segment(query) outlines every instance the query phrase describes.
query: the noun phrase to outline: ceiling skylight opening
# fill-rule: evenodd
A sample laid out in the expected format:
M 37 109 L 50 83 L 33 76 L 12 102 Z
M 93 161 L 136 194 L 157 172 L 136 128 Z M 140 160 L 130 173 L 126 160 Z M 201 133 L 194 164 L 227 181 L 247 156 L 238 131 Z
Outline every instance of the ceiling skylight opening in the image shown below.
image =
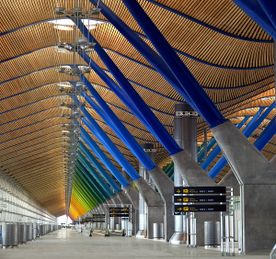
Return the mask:
M 75 24 L 71 19 L 67 18 L 62 18 L 64 19 L 57 19 L 49 21 L 47 22 L 54 24 L 54 28 L 58 30 L 69 31 L 73 30 Z M 97 25 L 104 23 L 104 22 L 99 20 L 93 19 L 81 19 L 81 20 L 86 27 L 90 30 L 91 30 L 95 29 Z
M 263 97 L 259 100 L 265 101 L 269 101 L 274 99 L 276 97 L 272 96 L 266 96 L 268 97 Z

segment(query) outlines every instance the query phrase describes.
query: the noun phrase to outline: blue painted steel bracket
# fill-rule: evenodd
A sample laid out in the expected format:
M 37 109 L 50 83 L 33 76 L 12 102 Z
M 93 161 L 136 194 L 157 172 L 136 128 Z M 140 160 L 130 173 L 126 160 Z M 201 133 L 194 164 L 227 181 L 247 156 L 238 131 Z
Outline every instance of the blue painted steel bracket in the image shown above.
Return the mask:
M 175 77 L 171 72 L 164 61 L 160 58 L 158 54 L 153 50 L 136 34 L 111 10 L 101 1 L 95 0 L 90 0 L 91 4 L 97 5 L 101 8 L 101 12 L 130 43 L 139 51 L 156 70 L 178 91 L 180 91 L 182 96 L 186 96 L 183 98 L 196 110 L 194 105 L 191 99 L 182 91 L 177 79 Z
M 264 13 L 266 14 L 266 16 L 269 20 L 273 26 L 275 32 L 276 28 L 276 6 L 275 1 L 271 0 L 257 0 L 257 1 L 262 8 Z
M 140 176 L 123 155 L 119 150 L 113 143 L 106 134 L 100 127 L 89 113 L 85 109 L 81 109 L 83 113 L 83 114 L 87 117 L 82 120 L 83 122 L 88 128 L 100 141 L 114 158 L 122 167 L 127 173 L 131 178 L 132 180 L 136 180 L 140 178 Z
M 95 171 L 91 165 L 89 163 L 85 157 L 79 152 L 78 155 L 78 159 L 80 163 L 84 166 L 89 173 L 94 179 L 94 181 L 98 183 L 106 193 L 110 196 L 114 195 L 113 194 L 111 190 L 111 187 L 104 182 Z
M 270 140 L 271 139 L 275 136 L 276 132 L 276 117 L 274 117 L 267 126 L 256 141 L 255 142 L 254 144 L 255 146 L 258 150 L 262 150 L 265 146 Z
M 255 142 L 254 144 L 256 148 L 260 151 L 264 148 L 266 144 L 270 141 L 275 134 L 276 130 L 276 118 L 274 117 L 259 137 Z M 215 178 L 223 169 L 226 166 L 227 162 L 225 156 L 222 156 L 219 160 L 210 171 L 208 174 L 211 178 Z
M 181 93 L 183 97 L 188 96 L 189 100 L 186 101 L 192 100 L 191 106 L 193 106 L 198 113 L 204 118 L 211 128 L 215 127 L 225 122 L 226 120 L 215 105 L 208 96 L 204 90 L 197 81 L 179 57 L 172 48 L 165 38 L 151 20 L 136 0 L 123 0 L 126 6 L 152 43 L 153 45 L 178 81 L 178 82 L 181 87 Z
M 142 99 L 135 91 L 129 83 L 124 85 L 125 87 L 129 84 L 130 88 L 126 91 L 117 85 L 101 68 L 85 53 L 81 51 L 80 55 L 99 76 L 113 91 L 123 102 L 136 116 L 154 136 L 166 148 L 170 154 L 174 154 L 182 151 L 175 141 L 147 105 Z M 133 89 L 132 94 L 129 94 L 129 89 Z M 115 78 L 116 78 L 116 74 L 113 74 Z
M 201 163 L 203 159 L 204 153 L 205 151 L 203 146 L 202 146 L 199 151 L 198 154 L 198 163 Z M 216 141 L 214 137 L 212 137 L 212 138 L 207 144 L 207 153 L 216 143 Z M 241 128 L 248 120 L 251 117 L 249 116 L 245 116 L 243 120 L 237 125 L 236 126 L 237 128 Z
M 98 158 L 99 159 L 103 162 L 106 167 L 111 173 L 118 181 L 123 187 L 123 188 L 127 188 L 129 185 L 128 181 L 122 175 L 119 171 L 111 162 L 101 149 L 98 146 L 95 142 L 83 128 L 81 128 L 81 137 L 89 147 L 95 154 Z
M 263 113 L 263 108 L 260 108 L 258 112 L 247 125 L 243 131 L 243 134 L 247 139 L 256 129 L 264 120 L 275 107 L 275 103 L 272 103 Z M 221 171 L 226 164 L 227 162 L 224 156 L 224 154 L 217 162 L 211 170 L 210 169 L 209 176 L 214 177 Z M 219 150 L 220 152 L 220 147 Z
M 95 167 L 98 172 L 102 174 L 102 175 L 113 189 L 114 189 L 115 192 L 119 192 L 120 190 L 120 188 L 110 175 L 108 174 L 102 166 L 97 160 L 91 153 L 85 145 L 81 142 L 79 142 L 79 146 L 80 150 L 87 158 L 90 163 Z
M 210 153 L 206 159 L 201 165 L 202 169 L 206 170 L 216 157 L 220 154 L 221 150 L 222 149 L 218 146 L 220 145 L 216 145 L 212 151 Z M 251 120 L 251 121 L 255 121 L 261 113 L 263 109 L 264 108 L 260 108 L 259 110 Z M 237 126 L 239 129 L 247 122 L 248 118 L 244 118 Z
M 98 107 L 88 95 L 84 93 L 83 95 L 85 99 L 90 105 L 105 121 L 112 129 L 122 141 L 143 165 L 149 170 L 151 170 L 156 167 L 155 163 L 154 163 L 137 142 L 136 140 L 130 133 L 118 118 L 114 112 L 110 108 L 101 97 L 89 82 L 86 82 L 89 80 L 85 79 L 87 80 L 83 80 L 88 88 L 90 92 L 94 97 L 101 107 L 102 108 Z
M 109 198 L 110 197 L 105 191 L 89 177 L 88 176 L 89 174 L 85 167 L 78 161 L 77 160 L 76 166 L 76 170 L 77 168 L 80 172 L 79 177 L 88 185 L 86 185 L 89 189 L 94 191 L 103 199 Z
M 235 4 L 236 4 L 250 17 L 258 24 L 271 36 L 272 36 L 275 41 L 276 38 L 276 33 L 275 29 L 273 25 L 260 5 L 261 1 L 262 3 L 264 1 L 242 0 L 234 0 Z M 273 3 L 273 0 L 271 0 L 271 5 L 275 5 L 275 3 Z

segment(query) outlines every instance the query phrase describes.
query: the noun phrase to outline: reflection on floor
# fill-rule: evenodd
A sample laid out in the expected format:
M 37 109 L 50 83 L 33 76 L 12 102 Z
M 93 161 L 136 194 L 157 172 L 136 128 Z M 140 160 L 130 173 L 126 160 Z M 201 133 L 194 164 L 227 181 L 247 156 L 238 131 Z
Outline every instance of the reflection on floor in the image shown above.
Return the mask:
M 166 243 L 146 240 L 141 240 L 133 238 L 121 237 L 106 237 L 95 235 L 91 237 L 78 233 L 74 230 L 68 229 L 63 229 L 45 236 L 35 241 L 29 242 L 25 245 L 21 245 L 17 248 L 11 248 L 0 250 L 0 258 L 4 259 L 84 259 L 136 259 L 140 258 L 149 259 L 161 258 L 168 259 L 173 258 L 178 259 L 199 258 L 207 259 L 220 258 L 224 258 L 226 257 L 221 257 L 219 252 L 210 250 L 206 250 L 202 248 L 198 248 L 194 249 L 177 246 L 172 246 Z M 244 256 L 241 258 L 260 259 L 268 258 L 268 255 L 261 255 Z

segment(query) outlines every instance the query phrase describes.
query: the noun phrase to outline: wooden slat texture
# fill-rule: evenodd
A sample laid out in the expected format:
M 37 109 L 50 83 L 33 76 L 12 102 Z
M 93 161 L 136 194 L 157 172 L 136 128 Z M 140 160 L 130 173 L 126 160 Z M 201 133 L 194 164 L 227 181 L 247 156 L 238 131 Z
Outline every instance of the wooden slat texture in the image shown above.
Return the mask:
M 76 0 L 2 0 L 0 4 L 0 160 L 0 168 L 20 184 L 44 207 L 57 216 L 65 213 L 65 195 L 67 183 L 68 171 L 66 166 L 68 146 L 63 126 L 70 123 L 72 99 L 67 93 L 60 91 L 59 82 L 78 81 L 79 78 L 57 72 L 58 67 L 62 65 L 78 64 L 85 65 L 83 59 L 71 53 L 58 51 L 57 44 L 61 42 L 73 43 L 76 37 L 82 37 L 78 29 L 75 36 L 73 30 L 62 31 L 55 29 L 55 24 L 47 22 L 58 18 L 53 11 L 56 5 L 63 6 L 68 10 L 73 9 Z M 268 106 L 275 101 L 274 64 L 274 47 L 271 37 L 230 0 L 182 0 L 139 0 L 139 2 L 212 100 L 226 117 L 236 124 L 242 121 L 245 116 L 253 116 L 261 106 Z M 90 31 L 93 35 L 168 131 L 173 135 L 174 105 L 184 100 L 167 81 L 145 59 L 101 13 L 95 18 L 105 21 Z M 171 161 L 167 152 L 115 94 L 111 90 L 96 73 L 92 70 L 87 77 L 101 96 L 139 143 L 152 142 L 157 150 L 156 161 L 161 167 Z M 110 8 L 136 33 L 153 49 L 152 45 L 126 8 L 121 0 L 104 0 L 105 4 Z M 138 170 L 138 161 L 99 115 L 86 103 L 85 105 L 89 112 L 134 167 Z M 202 144 L 204 140 L 203 132 L 206 128 L 208 141 L 213 137 L 204 120 L 198 117 L 198 145 Z M 276 112 L 272 111 L 267 118 L 248 140 L 253 143 L 274 116 Z M 276 141 L 275 136 L 266 146 L 263 153 L 269 160 L 276 154 Z M 89 55 L 105 72 L 111 78 L 116 81 L 94 50 Z M 123 170 L 94 135 L 90 135 L 107 155 L 118 169 Z M 82 9 L 86 11 L 93 7 L 88 0 L 79 1 Z M 216 180 L 218 181 L 230 170 L 227 165 Z

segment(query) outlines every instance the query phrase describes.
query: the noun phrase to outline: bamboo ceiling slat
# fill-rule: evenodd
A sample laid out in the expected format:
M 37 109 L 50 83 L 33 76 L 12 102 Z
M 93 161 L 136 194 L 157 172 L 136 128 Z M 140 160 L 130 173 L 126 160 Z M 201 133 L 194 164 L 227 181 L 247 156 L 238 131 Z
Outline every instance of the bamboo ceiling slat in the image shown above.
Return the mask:
M 18 98 L 14 103 L 12 102 L 5 102 L 5 106 L 0 105 L 0 110 L 4 109 L 1 120 L 1 124 L 3 124 L 8 123 L 8 122 L 13 120 L 14 117 L 18 118 L 22 117 L 26 117 L 29 114 L 33 114 L 37 112 L 46 110 L 51 108 L 63 106 L 61 105 L 66 104 L 70 104 L 69 100 L 68 102 L 68 97 L 63 95 L 58 94 L 57 96 L 53 95 L 53 97 L 48 91 L 49 95 L 42 98 L 41 97 L 36 99 L 37 98 L 32 99 L 28 99 L 27 100 L 28 102 L 23 105 L 18 107 L 14 107 L 15 106 L 13 105 L 18 104 L 18 99 L 22 102 L 23 104 L 26 99 L 20 98 Z M 9 107 L 13 107 L 12 109 L 7 111 L 5 108 L 8 109 Z M 27 103 L 31 100 L 32 100 L 32 103 Z
M 1 142 L 0 151 L 0 152 L 6 149 L 14 147 L 18 145 L 24 144 L 30 142 L 36 141 L 42 138 L 50 136 L 53 134 L 57 134 L 61 132 L 62 130 L 61 125 L 56 124 L 58 125 L 53 125 L 49 127 L 44 128 L 38 131 L 19 137 L 9 140 L 10 141 Z
M 166 37 L 172 45 L 172 46 L 185 52 L 185 48 L 191 48 L 194 54 L 197 51 L 201 51 L 200 55 L 209 55 L 208 61 L 209 60 L 215 57 L 216 50 L 227 51 L 231 51 L 228 56 L 237 61 L 241 59 L 237 53 L 237 48 L 241 53 L 243 49 L 246 51 L 251 48 L 255 48 L 256 52 L 263 45 L 260 43 L 250 42 L 230 37 L 214 31 L 175 14 L 166 10 L 146 1 L 141 1 L 142 5 L 151 18 Z M 116 11 L 117 15 L 129 25 L 135 31 L 141 32 L 137 24 L 133 20 L 129 13 L 124 11 L 125 7 L 117 1 L 110 0 L 105 2 L 110 8 Z M 272 44 L 266 44 L 263 46 L 272 49 Z M 247 64 L 243 62 L 242 66 L 247 66 Z M 183 39 L 184 39 L 187 44 L 183 44 Z M 214 41 L 208 41 L 211 37 Z M 224 42 L 227 42 L 227 50 Z M 252 58 L 250 63 L 254 62 Z M 250 58 L 246 62 L 250 62 Z M 274 62 L 271 60 L 270 64 Z M 203 51 L 201 50 L 208 50 L 209 51 Z
M 5 80 L 30 73 L 34 71 L 39 70 L 45 67 L 52 67 L 57 66 L 60 64 L 71 64 L 73 61 L 73 55 L 69 53 L 58 53 L 55 48 L 51 47 L 49 48 L 45 48 L 17 58 L 13 60 L 5 62 L 0 65 L 1 71 L 6 72 L 1 74 L 1 81 L 5 81 Z M 78 55 L 76 61 L 79 64 L 85 64 L 83 60 L 79 56 Z
M 31 125 L 27 125 L 26 127 L 19 129 L 14 130 L 7 133 L 3 134 L 0 135 L 0 140 L 1 142 L 11 140 L 18 137 L 27 135 L 31 133 L 42 129 L 48 126 L 49 126 L 49 122 L 51 125 L 60 125 L 66 123 L 67 123 L 70 121 L 66 118 L 65 118 L 58 116 L 54 116 L 48 119 L 42 120 L 37 123 Z
M 58 74 L 58 73 L 55 68 L 45 70 L 41 71 L 32 73 L 15 79 L 11 81 L 0 84 L 0 89 L 1 99 L 10 96 L 14 94 L 18 94 L 44 85 L 56 83 L 62 81 L 75 80 L 73 79 L 77 79 L 64 74 Z
M 40 161 L 42 160 L 37 158 L 35 159 L 21 163 L 20 165 L 14 164 L 8 165 L 10 166 L 6 169 L 14 173 L 16 173 L 20 171 L 20 170 L 24 171 L 23 170 L 27 169 L 31 166 L 33 167 L 41 165 L 43 162 Z M 45 156 L 45 161 L 55 161 L 57 163 L 62 162 L 61 158 L 63 158 L 62 153 L 57 153 L 57 155 L 56 157 L 53 155 L 46 157 Z
M 242 11 L 235 5 L 233 1 L 227 0 L 218 1 L 214 0 L 210 1 L 203 1 L 197 0 L 189 1 L 167 0 L 157 0 L 157 2 L 169 7 L 173 9 L 197 19 L 213 26 L 224 31 L 235 34 L 237 35 L 254 39 L 261 39 L 266 40 L 270 39 L 269 35 L 268 35 L 253 21 Z M 248 25 L 244 28 L 244 24 Z
M 62 177 L 63 173 L 62 170 L 60 170 L 56 171 L 48 172 L 48 174 L 57 179 L 58 179 L 58 177 Z M 35 179 L 39 181 L 40 178 L 41 181 L 46 180 L 47 180 L 47 173 L 45 172 L 46 173 L 37 174 Z M 31 183 L 30 178 L 26 177 L 24 179 L 24 183 L 28 184 L 29 186 Z M 52 182 L 53 186 L 54 187 L 60 187 L 56 185 L 58 183 L 54 182 L 53 183 Z M 61 179 L 56 182 L 59 182 L 63 180 L 62 178 L 61 178 Z
M 27 147 L 42 143 L 48 144 L 49 142 L 46 141 L 53 139 L 57 139 L 62 138 L 61 130 L 59 128 L 59 131 L 56 131 L 50 134 L 48 134 L 48 133 L 41 137 L 31 140 L 30 139 L 27 143 L 26 141 L 19 143 L 16 144 L 16 147 L 17 151 L 20 150 L 22 150 Z M 13 146 L 0 150 L 0 155 L 6 155 L 10 153 L 13 153 L 13 150 L 16 148 Z
M 13 31 L 8 34 L 0 36 L 1 41 L 0 44 L 0 48 L 1 52 L 0 61 L 5 62 L 13 59 L 18 56 L 22 56 L 22 55 L 37 51 L 41 49 L 53 47 L 57 50 L 56 44 L 59 42 L 73 42 L 73 31 L 58 31 L 54 29 L 54 24 L 50 23 L 38 23 L 19 30 Z M 24 48 L 20 47 L 17 43 L 19 39 L 22 44 L 24 44 Z M 78 37 L 81 37 L 81 33 L 78 31 L 77 33 Z M 29 44 L 31 37 L 33 40 L 33 44 Z
M 56 215 L 63 214 L 65 209 L 65 189 L 67 185 L 67 158 L 64 151 L 69 147 L 62 133 L 63 123 L 69 123 L 72 110 L 66 106 L 73 104 L 71 98 L 59 90 L 58 83 L 80 79 L 56 72 L 58 66 L 73 63 L 73 53 L 60 53 L 55 46 L 59 42 L 74 42 L 73 31 L 58 31 L 53 24 L 45 21 L 55 19 L 54 9 L 57 4 L 72 10 L 75 1 L 55 0 L 1 1 L 0 8 L 1 23 L 0 29 L 0 165 L 2 170 L 18 182 L 43 206 Z M 215 1 L 211 0 L 203 2 L 199 0 L 186 1 L 166 0 L 158 0 L 154 2 L 147 0 L 139 0 L 139 2 L 213 101 L 226 117 L 236 124 L 241 122 L 244 116 L 254 116 L 260 106 L 268 106 L 275 100 L 275 93 L 273 63 L 273 44 L 270 37 L 253 21 L 248 17 L 230 0 Z M 106 22 L 91 31 L 100 44 L 106 49 L 107 53 L 127 78 L 137 92 L 151 108 L 156 116 L 171 134 L 173 134 L 174 104 L 184 100 L 163 77 L 152 68 L 144 58 L 110 23 Z M 156 161 L 164 165 L 170 162 L 167 152 L 99 77 L 95 72 L 91 71 L 88 78 L 101 96 L 139 143 L 151 142 L 157 150 Z M 123 20 L 152 48 L 150 41 L 144 36 L 140 28 L 128 11 L 121 0 L 105 0 L 104 2 Z M 137 170 L 138 162 L 128 149 L 97 113 L 86 104 L 90 113 L 118 148 Z M 203 131 L 207 128 L 207 140 L 211 139 L 212 135 L 205 122 L 198 117 L 198 143 L 203 143 L 204 139 Z M 273 111 L 255 131 L 249 140 L 253 143 L 276 113 Z M 276 152 L 276 142 L 275 137 L 265 147 L 263 153 L 269 160 Z M 89 55 L 116 83 L 116 81 L 94 51 Z M 90 135 L 120 171 L 120 165 L 115 161 L 96 137 L 88 131 Z M 82 9 L 89 10 L 92 6 L 88 0 L 80 1 Z M 230 170 L 227 165 L 216 180 L 218 180 Z M 76 63 L 86 64 L 77 54 Z M 99 19 L 106 19 L 100 14 Z M 82 37 L 78 30 L 77 35 Z
M 4 133 L 7 132 L 14 130 L 18 128 L 21 128 L 29 125 L 31 120 L 33 124 L 34 123 L 41 121 L 42 119 L 45 120 L 52 117 L 56 116 L 60 116 L 61 117 L 64 115 L 70 115 L 70 110 L 64 107 L 53 107 L 55 108 L 51 108 L 44 111 L 39 111 L 38 113 L 29 115 L 26 117 L 22 117 L 21 119 L 15 120 L 6 124 L 4 124 L 0 125 L 0 132 Z
M 55 148 L 57 153 L 60 149 L 60 151 L 64 151 L 63 147 L 63 143 L 62 138 L 52 138 L 52 139 L 44 142 L 38 143 L 32 143 L 28 146 L 24 148 L 20 148 L 13 153 L 6 153 L 2 156 L 0 161 L 3 166 L 7 165 L 8 166 L 12 166 L 14 162 L 18 161 L 22 161 L 27 162 L 28 160 L 35 159 L 35 156 L 40 155 L 41 153 L 45 154 L 49 151 L 53 151 Z
M 60 163 L 56 163 L 58 164 L 54 164 L 45 166 L 38 166 L 31 168 L 28 169 L 30 170 L 23 171 L 17 172 L 19 173 L 14 174 L 18 179 L 20 178 L 24 178 L 33 174 L 38 174 L 44 171 L 48 172 L 53 171 L 61 170 L 64 171 L 65 169 L 65 168 L 64 164 Z M 7 173 L 11 176 L 14 176 L 10 172 Z
M 1 32 L 17 28 L 17 27 L 30 24 L 41 20 L 45 20 L 53 18 L 54 13 L 54 9 L 57 5 L 62 6 L 69 10 L 74 7 L 74 2 L 65 0 L 34 0 L 30 1 L 11 1 L 1 2 L 0 16 L 3 17 L 3 22 L 1 19 Z M 80 7 L 86 10 L 91 9 L 91 4 L 87 1 L 80 1 Z M 24 10 L 24 12 L 21 11 Z

